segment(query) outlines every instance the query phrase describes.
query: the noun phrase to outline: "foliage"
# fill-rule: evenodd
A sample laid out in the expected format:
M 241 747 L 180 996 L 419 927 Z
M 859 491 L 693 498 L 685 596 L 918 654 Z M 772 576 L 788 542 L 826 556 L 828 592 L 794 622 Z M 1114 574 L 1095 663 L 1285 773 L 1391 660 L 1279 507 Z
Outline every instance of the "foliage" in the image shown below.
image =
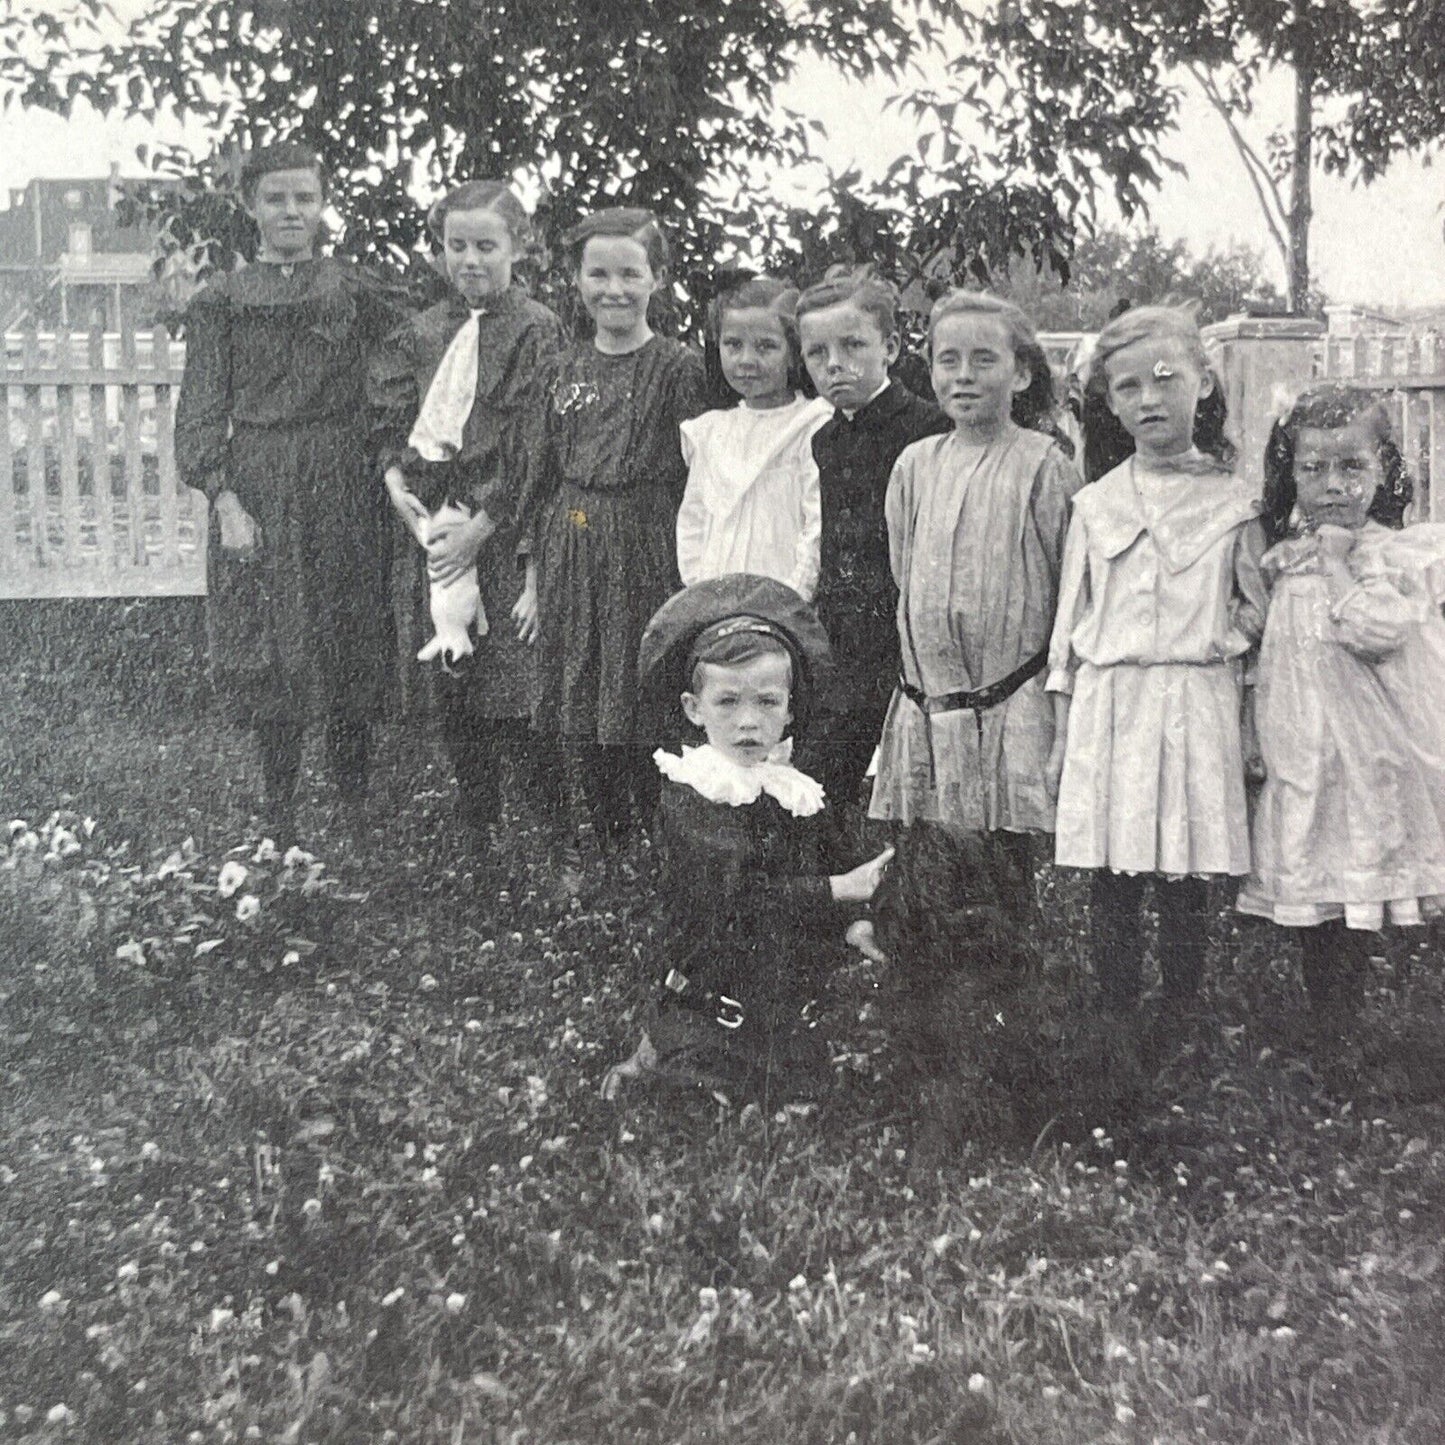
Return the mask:
M 130 968 L 171 984 L 188 984 L 220 970 L 252 978 L 295 966 L 317 951 L 317 940 L 334 934 L 340 905 L 358 901 L 359 895 L 345 894 L 313 855 L 293 845 L 283 855 L 269 838 L 231 849 L 218 864 L 206 861 L 190 837 L 155 866 L 131 862 L 129 844 L 109 845 L 97 837 L 95 819 L 58 809 L 37 830 L 21 817 L 11 820 L 0 848 L 0 900 L 19 963 L 27 961 L 17 939 L 28 936 L 34 945 L 58 932 L 70 947 L 108 959 L 117 973 Z
M 246 253 L 252 236 L 236 213 L 234 179 L 238 149 L 287 136 L 316 145 L 335 177 L 334 203 L 346 226 L 341 245 L 352 255 L 396 261 L 413 253 L 423 230 L 412 184 L 430 191 L 475 175 L 517 176 L 541 192 L 537 219 L 552 248 L 581 213 L 603 204 L 641 204 L 656 209 L 678 242 L 679 274 L 705 292 L 719 256 L 736 255 L 814 274 L 825 260 L 878 259 L 906 280 L 926 263 L 974 276 L 1018 250 L 1066 266 L 1072 209 L 1053 190 L 976 154 L 949 153 L 941 182 L 921 167 L 899 167 L 883 186 L 860 191 L 856 175 L 834 178 L 824 206 L 831 219 L 773 204 L 756 180 L 808 161 L 814 120 L 770 108 L 774 91 L 804 53 L 820 54 L 851 75 L 902 75 L 912 60 L 966 14 L 956 0 L 840 0 L 787 7 L 768 0 L 530 6 L 376 0 L 250 0 L 232 5 L 153 0 L 118 41 L 109 33 L 99 0 L 73 0 L 67 22 L 14 6 L 0 29 L 0 87 L 12 101 L 63 110 L 78 99 L 150 118 L 169 107 L 207 120 L 223 144 L 198 176 L 176 152 L 158 152 L 156 164 L 185 185 L 154 188 L 136 201 L 165 220 L 165 245 L 199 273 Z
M 371 839 L 324 832 L 339 869 L 368 883 L 355 945 L 279 971 L 271 987 L 221 967 L 204 1002 L 163 1014 L 159 995 L 118 995 L 60 929 L 0 963 L 0 1183 L 0 1412 L 8 1439 L 274 1439 L 352 1445 L 473 1439 L 703 1445 L 705 1441 L 973 1445 L 1124 1445 L 1145 1439 L 1426 1442 L 1445 1429 L 1438 1291 L 1445 1125 L 1439 1097 L 1392 1094 L 1387 1063 L 1413 1011 L 1422 1030 L 1438 1027 L 1439 977 L 1382 975 L 1362 1029 L 1374 1059 L 1364 1098 L 1331 1098 L 1287 1034 L 1298 999 L 1255 937 L 1224 936 L 1216 1002 L 1222 1027 L 1154 1080 L 1145 1121 L 1125 1134 L 1103 1119 L 1076 1144 L 963 1151 L 933 1183 L 916 1173 L 893 1085 L 857 1074 L 821 1109 L 765 1115 L 637 1094 L 615 1110 L 596 1099 L 596 1076 L 623 1044 L 646 893 L 620 869 L 581 911 L 547 904 L 535 833 L 514 831 L 510 890 L 483 894 L 436 813 L 444 800 L 413 735 L 390 738 L 381 756 L 384 824 Z M 187 755 L 181 733 L 132 728 L 122 708 L 109 729 L 79 739 L 51 721 L 46 767 L 78 777 L 84 751 L 121 774 L 155 737 L 176 747 L 175 769 L 217 752 L 235 769 L 240 739 L 211 722 Z M 54 880 L 120 844 L 95 841 L 169 805 L 133 787 L 121 813 L 86 834 L 78 811 L 40 829 Z M 1078 923 L 1078 896 L 1059 886 L 1044 897 L 1048 934 L 1067 938 Z M 7 799 L 43 784 L 13 772 L 0 741 L 0 787 Z M 196 886 L 217 881 L 223 854 L 192 866 Z M 207 800 L 214 829 L 234 837 L 233 813 Z
M 1107 0 L 1086 5 L 1043 0 L 994 0 L 964 26 L 964 37 L 953 49 L 948 86 L 911 95 L 906 103 L 932 130 L 936 144 L 960 148 L 968 128 L 981 124 L 1002 164 L 1013 173 L 1036 175 L 1089 206 L 1107 189 L 1128 217 L 1141 208 L 1169 162 L 1162 145 L 1177 117 L 1181 69 L 1191 71 L 1227 122 L 1288 265 L 1292 305 L 1302 309 L 1309 289 L 1310 172 L 1317 157 L 1327 171 L 1373 179 L 1403 150 L 1438 146 L 1445 135 L 1441 74 L 1433 53 L 1442 11 L 1436 0 L 1388 0 L 1364 6 L 1348 0 L 1234 0 L 1214 5 L 1192 0 Z M 1292 127 L 1270 136 L 1263 158 L 1246 143 L 1235 122 L 1250 113 L 1256 85 L 1267 67 L 1288 66 L 1294 74 L 1296 105 Z
M 1283 309 L 1286 300 L 1264 273 L 1260 254 L 1244 246 L 1193 256 L 1184 240 L 1166 242 L 1156 229 L 1128 230 L 1106 228 L 1077 242 L 1067 283 L 1019 260 L 993 288 L 1018 303 L 1041 330 L 1099 330 L 1123 300 L 1136 304 L 1163 302 L 1197 305 L 1200 323 L 1219 321 L 1250 308 Z

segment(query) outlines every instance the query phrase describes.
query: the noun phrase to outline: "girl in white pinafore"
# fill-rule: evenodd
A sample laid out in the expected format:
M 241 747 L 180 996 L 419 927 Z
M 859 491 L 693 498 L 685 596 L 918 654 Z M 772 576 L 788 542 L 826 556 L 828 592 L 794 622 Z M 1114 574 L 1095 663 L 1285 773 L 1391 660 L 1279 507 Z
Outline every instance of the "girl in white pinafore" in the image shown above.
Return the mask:
M 1266 775 L 1253 824 L 1253 866 L 1237 907 L 1298 933 L 1311 1009 L 1332 1042 L 1349 1031 L 1359 1008 L 1371 941 L 1386 924 L 1416 926 L 1445 903 L 1445 643 L 1445 526 L 1420 524 L 1398 532 L 1378 519 L 1398 523 L 1397 500 L 1409 498 L 1409 483 L 1379 396 L 1351 387 L 1323 386 L 1302 396 L 1272 435 L 1266 457 L 1268 519 L 1278 540 L 1263 561 L 1273 591 L 1259 665 L 1258 726 Z
M 709 340 L 716 349 L 724 381 L 741 398 L 736 406 L 711 410 L 681 424 L 682 449 L 689 473 L 676 524 L 679 573 L 684 585 L 732 574 L 752 574 L 780 581 L 811 601 L 818 581 L 821 516 L 818 470 L 811 448 L 812 435 L 833 413 L 829 403 L 801 394 L 805 378 L 792 313 L 798 291 L 770 277 L 752 278 L 717 297 L 709 311 Z
M 1106 1006 L 1126 1012 L 1138 1001 L 1142 960 L 1140 918 L 1145 880 L 1152 877 L 1159 916 L 1159 953 L 1167 1004 L 1186 1005 L 1198 992 L 1208 928 L 1205 879 L 1249 872 L 1249 850 L 1240 719 L 1244 660 L 1262 633 L 1266 602 L 1259 564 L 1264 545 L 1256 491 L 1194 445 L 1196 408 L 1213 386 L 1197 329 L 1185 312 L 1147 306 L 1125 313 L 1101 332 L 1093 365 L 1107 385 L 1108 405 L 1135 440 L 1136 454 L 1075 496 L 1045 688 L 1054 695 L 1058 723 L 1049 774 L 1058 780 L 1056 861 L 1091 870 L 1090 953 Z

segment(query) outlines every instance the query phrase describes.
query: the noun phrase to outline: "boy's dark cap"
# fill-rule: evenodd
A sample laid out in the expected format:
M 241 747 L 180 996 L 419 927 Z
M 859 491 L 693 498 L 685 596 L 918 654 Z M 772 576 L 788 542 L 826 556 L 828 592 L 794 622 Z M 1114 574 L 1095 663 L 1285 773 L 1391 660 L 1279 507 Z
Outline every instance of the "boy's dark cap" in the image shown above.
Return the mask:
M 729 619 L 755 619 L 780 634 L 807 674 L 801 681 L 815 691 L 832 668 L 831 648 L 825 631 L 812 606 L 790 587 L 774 579 L 748 574 L 731 574 L 694 584 L 673 595 L 652 617 L 643 634 L 639 655 L 639 672 L 644 680 L 661 680 L 681 671 L 702 632 Z

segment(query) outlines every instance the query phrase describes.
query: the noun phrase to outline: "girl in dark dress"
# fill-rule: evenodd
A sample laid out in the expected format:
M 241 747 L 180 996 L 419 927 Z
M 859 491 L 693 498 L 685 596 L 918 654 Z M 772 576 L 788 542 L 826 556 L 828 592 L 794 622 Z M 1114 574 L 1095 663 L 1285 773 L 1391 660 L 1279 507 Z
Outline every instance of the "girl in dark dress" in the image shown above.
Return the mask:
M 580 300 L 595 324 L 595 336 L 564 354 L 553 381 L 547 416 L 547 455 L 529 511 L 539 541 L 538 674 L 535 726 L 560 740 L 567 819 L 563 845 L 563 888 L 574 895 L 580 887 L 583 856 L 598 842 L 618 842 L 635 818 L 649 814 L 657 786 L 647 762 L 647 747 L 659 741 L 659 719 L 638 707 L 637 648 L 648 617 L 678 585 L 674 526 L 687 475 L 678 424 L 706 409 L 703 358 L 680 343 L 654 334 L 648 322 L 648 303 L 667 278 L 668 250 L 660 226 L 648 211 L 621 207 L 596 213 L 570 233 Z
M 532 687 L 534 621 L 523 627 L 517 616 L 535 613 L 535 565 L 528 546 L 519 546 L 518 509 L 542 450 L 548 374 L 561 347 L 561 326 L 554 315 L 513 283 L 513 267 L 532 247 L 531 221 L 515 195 L 501 182 L 481 181 L 462 185 L 440 200 L 428 216 L 428 229 L 440 249 L 453 293 L 397 329 L 372 364 L 368 389 L 388 435 L 386 483 L 395 508 L 424 549 L 432 584 L 441 586 L 478 569 L 485 628 L 470 655 L 441 667 L 437 676 L 442 734 L 458 780 L 458 819 L 473 841 L 495 850 L 501 769 L 508 764 L 524 786 L 538 781 L 529 724 Z M 464 520 L 438 526 L 434 514 L 448 502 Z
M 830 878 L 822 862 L 824 797 L 821 784 L 792 766 L 789 728 L 830 662 L 828 641 L 812 609 L 790 588 L 771 579 L 736 574 L 699 583 L 672 597 L 650 622 L 642 642 L 641 669 L 662 687 L 681 680 L 683 713 L 706 737 L 705 745 L 653 754 L 663 781 L 660 811 L 663 867 L 658 897 L 663 951 L 657 998 L 644 1039 L 630 1059 L 608 1072 L 603 1095 L 614 1098 L 624 1080 L 648 1074 L 707 1091 L 768 1100 L 814 1095 L 827 1082 L 829 1053 L 811 1009 L 844 953 L 844 925 L 872 897 L 893 850 Z
M 261 231 L 257 262 L 212 280 L 190 301 L 186 321 L 187 360 L 175 420 L 175 455 L 182 481 L 205 492 L 211 503 L 208 616 L 213 677 L 240 722 L 255 729 L 260 746 L 269 827 L 291 834 L 305 721 L 324 719 L 329 760 L 344 801 L 358 803 L 366 786 L 369 723 L 381 706 L 392 637 L 387 588 L 390 537 L 385 499 L 368 465 L 363 387 L 367 356 L 403 315 L 394 295 L 355 265 L 314 254 L 326 194 L 319 157 L 305 147 L 286 145 L 256 151 L 242 170 L 242 194 Z

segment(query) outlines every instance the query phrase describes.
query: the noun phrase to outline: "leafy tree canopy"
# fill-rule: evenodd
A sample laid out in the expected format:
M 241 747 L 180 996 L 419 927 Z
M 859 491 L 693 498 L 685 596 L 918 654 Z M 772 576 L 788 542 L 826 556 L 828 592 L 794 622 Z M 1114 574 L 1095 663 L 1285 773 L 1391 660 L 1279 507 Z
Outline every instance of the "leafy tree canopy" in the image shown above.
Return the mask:
M 1141 208 L 1169 162 L 1160 145 L 1176 122 L 1181 74 L 1192 74 L 1229 125 L 1289 271 L 1292 305 L 1307 305 L 1309 285 L 1308 243 L 1312 166 L 1371 180 L 1402 150 L 1437 147 L 1445 136 L 1445 72 L 1438 59 L 1445 32 L 1445 0 L 1050 0 L 990 0 L 965 25 L 966 41 L 955 48 L 946 86 L 916 93 L 908 103 L 941 140 L 958 144 L 960 135 L 980 123 L 994 141 L 999 160 L 1011 173 L 1037 176 L 1089 209 L 1101 192 L 1110 192 L 1128 217 Z M 1244 140 L 1236 121 L 1251 111 L 1258 78 L 1271 66 L 1286 66 L 1294 76 L 1295 104 L 1292 125 L 1271 136 L 1261 155 Z
M 855 176 L 837 177 L 818 212 L 774 204 L 754 180 L 806 160 L 814 121 L 769 107 L 775 89 L 805 53 L 818 53 L 853 76 L 901 75 L 922 50 L 972 22 L 958 0 L 811 0 L 592 0 L 148 0 L 139 18 L 118 34 L 102 0 L 73 0 L 64 15 L 12 0 L 0 21 L 0 85 L 8 101 L 63 110 L 82 98 L 99 107 L 152 118 L 165 108 L 200 117 L 235 149 L 281 138 L 305 139 L 321 152 L 335 177 L 334 203 L 347 224 L 341 246 L 354 255 L 399 257 L 415 249 L 423 219 L 411 193 L 415 164 L 437 189 L 464 177 L 524 175 L 544 188 L 538 220 L 553 243 L 577 216 L 600 204 L 643 204 L 659 212 L 677 242 L 682 272 L 707 274 L 717 257 L 753 256 L 784 269 L 813 272 L 829 260 L 882 259 L 905 279 L 922 254 L 958 275 L 983 276 L 1019 251 L 1064 269 L 1071 240 L 1070 201 L 1036 178 L 1010 176 L 1010 161 L 953 148 L 936 170 L 902 167 L 870 190 Z M 245 245 L 245 229 L 216 197 L 226 166 L 215 165 L 183 195 L 160 198 L 174 245 L 199 245 L 212 262 Z

